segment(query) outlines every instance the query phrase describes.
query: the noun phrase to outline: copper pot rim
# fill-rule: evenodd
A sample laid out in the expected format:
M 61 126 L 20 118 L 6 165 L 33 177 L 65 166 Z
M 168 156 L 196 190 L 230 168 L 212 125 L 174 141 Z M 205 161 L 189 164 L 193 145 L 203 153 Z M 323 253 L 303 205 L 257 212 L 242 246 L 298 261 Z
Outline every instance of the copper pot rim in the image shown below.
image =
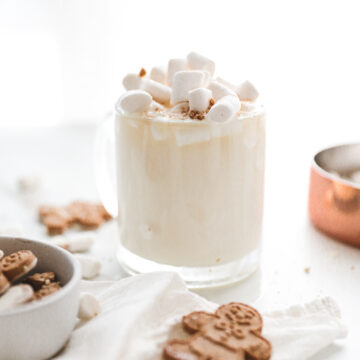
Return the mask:
M 311 167 L 321 175 L 324 177 L 334 181 L 341 182 L 347 185 L 356 189 L 360 190 L 360 184 L 354 181 L 342 177 L 337 174 L 327 170 L 319 164 L 319 159 L 324 153 L 332 151 L 336 151 L 338 149 L 342 149 L 350 147 L 355 147 L 355 146 L 360 148 L 360 142 L 353 142 L 351 143 L 345 143 L 331 146 L 323 149 L 317 152 L 313 157 Z M 335 169 L 332 171 L 336 171 Z

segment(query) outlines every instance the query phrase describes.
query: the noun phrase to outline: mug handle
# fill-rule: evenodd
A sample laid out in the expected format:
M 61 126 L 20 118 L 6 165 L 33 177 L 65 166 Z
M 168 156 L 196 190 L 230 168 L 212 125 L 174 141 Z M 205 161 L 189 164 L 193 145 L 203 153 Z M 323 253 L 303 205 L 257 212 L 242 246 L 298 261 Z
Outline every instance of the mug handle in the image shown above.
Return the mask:
M 111 111 L 99 125 L 96 130 L 93 152 L 94 150 L 93 165 L 94 177 L 98 193 L 101 201 L 108 212 L 115 218 L 118 214 L 117 194 L 116 187 L 116 174 L 115 151 L 115 132 L 114 115 Z

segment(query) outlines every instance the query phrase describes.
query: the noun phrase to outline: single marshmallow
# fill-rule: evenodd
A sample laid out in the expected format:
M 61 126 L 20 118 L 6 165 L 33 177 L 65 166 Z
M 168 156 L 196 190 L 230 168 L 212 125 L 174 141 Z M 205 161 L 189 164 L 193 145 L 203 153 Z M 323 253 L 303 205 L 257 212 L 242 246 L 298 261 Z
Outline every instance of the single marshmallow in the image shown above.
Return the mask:
M 150 79 L 145 79 L 142 86 L 142 89 L 151 95 L 154 100 L 162 104 L 168 104 L 170 100 L 171 90 L 171 88 L 165 85 Z
M 124 111 L 130 113 L 142 112 L 148 109 L 152 101 L 152 98 L 150 94 L 142 90 L 130 90 L 121 96 L 116 106 L 119 107 Z
M 212 95 L 215 101 L 216 102 L 222 98 L 223 97 L 228 95 L 232 95 L 236 96 L 236 94 L 230 89 L 217 81 L 213 81 L 215 80 L 209 82 L 211 83 L 208 86 L 208 88 L 212 91 Z
M 171 104 L 174 105 L 180 102 L 188 100 L 188 92 L 194 89 L 198 88 L 203 87 L 206 76 L 203 71 L 193 70 L 195 71 L 181 71 L 176 73 L 174 79 L 171 96 Z
M 87 279 L 91 279 L 95 277 L 99 274 L 101 266 L 101 265 L 100 261 L 93 257 L 82 255 L 75 255 L 75 256 L 78 260 L 80 263 L 82 271 L 82 278 Z
M 64 236 L 57 236 L 51 239 L 50 242 L 67 250 L 73 253 L 78 252 L 84 252 L 89 250 L 95 241 L 95 237 L 94 233 L 90 232 L 85 232 L 83 233 L 75 234 Z
M 195 52 L 192 52 L 188 54 L 187 59 L 189 69 L 196 70 L 204 70 L 209 71 L 211 75 L 213 75 L 215 71 L 215 62 L 206 57 Z
M 35 176 L 26 176 L 18 179 L 18 184 L 17 182 L 18 188 L 18 190 L 23 193 L 29 193 L 37 191 L 39 189 L 40 185 L 41 182 L 39 177 Z
M 89 320 L 93 318 L 99 314 L 101 310 L 100 304 L 96 297 L 89 293 L 82 293 L 80 296 L 80 302 L 79 306 L 78 317 L 82 320 Z
M 156 66 L 152 68 L 150 74 L 150 79 L 151 79 L 160 83 L 165 84 L 167 75 L 165 67 L 161 66 Z
M 240 100 L 246 101 L 252 101 L 256 100 L 259 95 L 258 91 L 257 90 L 252 83 L 248 81 L 244 81 L 243 83 L 238 86 L 235 90 L 235 92 L 238 96 Z
M 4 257 L 4 253 L 0 248 L 0 260 Z
M 140 89 L 143 79 L 137 74 L 131 73 L 124 77 L 122 82 L 125 89 L 128 90 L 133 90 Z
M 26 284 L 18 284 L 20 285 L 13 286 L 3 295 L 0 298 L 0 312 L 3 311 L 10 309 L 18 305 L 25 303 L 31 299 L 34 293 L 33 289 L 30 285 Z
M 207 120 L 217 122 L 225 122 L 229 120 L 235 116 L 239 112 L 241 105 L 240 101 L 239 101 L 238 97 L 232 95 L 228 95 L 221 98 L 210 110 L 206 117 Z
M 217 82 L 234 91 L 236 87 L 235 85 L 229 82 L 221 77 L 216 77 L 216 79 L 215 79 Z
M 195 111 L 204 112 L 208 109 L 210 102 L 211 97 L 212 99 L 212 94 L 211 90 L 203 88 L 200 88 L 189 91 L 188 95 L 190 108 L 190 111 Z
M 170 87 L 173 83 L 174 77 L 177 72 L 187 70 L 187 63 L 185 59 L 170 59 L 168 63 L 167 80 L 168 85 L 170 85 Z

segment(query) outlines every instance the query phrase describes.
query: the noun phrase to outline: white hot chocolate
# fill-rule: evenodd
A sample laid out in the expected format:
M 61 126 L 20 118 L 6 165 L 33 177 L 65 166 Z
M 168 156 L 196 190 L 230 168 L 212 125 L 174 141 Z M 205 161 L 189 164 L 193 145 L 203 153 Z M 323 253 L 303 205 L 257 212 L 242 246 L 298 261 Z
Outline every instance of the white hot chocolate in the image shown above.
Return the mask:
M 156 263 L 182 267 L 211 267 L 235 263 L 258 251 L 261 240 L 264 176 L 265 132 L 265 113 L 262 106 L 256 102 L 257 92 L 253 85 L 247 82 L 242 86 L 226 86 L 226 81 L 212 81 L 213 63 L 202 56 L 196 63 L 192 54 L 192 69 L 188 60 L 187 70 L 182 69 L 172 76 L 170 88 L 164 76 L 160 77 L 159 88 L 142 73 L 137 80 L 137 88 L 122 96 L 117 104 L 115 121 L 118 207 L 118 216 L 121 246 L 133 254 Z M 148 94 L 153 97 L 151 105 L 146 101 Z M 241 98 L 236 92 L 236 88 L 241 89 Z M 145 105 L 137 106 L 142 100 Z M 135 99 L 138 94 L 140 102 Z

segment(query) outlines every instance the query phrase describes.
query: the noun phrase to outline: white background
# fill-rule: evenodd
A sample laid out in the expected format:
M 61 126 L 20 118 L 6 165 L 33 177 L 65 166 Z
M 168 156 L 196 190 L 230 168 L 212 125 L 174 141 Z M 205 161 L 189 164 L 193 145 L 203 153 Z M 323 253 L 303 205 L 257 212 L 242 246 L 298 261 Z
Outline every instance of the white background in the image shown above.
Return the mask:
M 217 291 L 203 291 L 202 295 L 219 302 L 234 300 L 257 301 L 259 305 L 269 308 L 329 294 L 339 302 L 350 329 L 349 338 L 340 346 L 333 346 L 315 359 L 355 360 L 359 354 L 360 314 L 358 302 L 360 294 L 360 250 L 338 244 L 315 231 L 308 222 L 306 212 L 308 177 L 312 157 L 317 150 L 335 143 L 359 141 L 360 54 L 359 50 L 360 10 L 356 1 L 216 1 L 62 0 L 0 0 L 0 168 L 0 190 L 12 187 L 17 176 L 34 173 L 41 174 L 48 191 L 60 200 L 77 196 L 96 196 L 91 174 L 91 139 L 93 128 L 84 125 L 96 123 L 104 117 L 122 91 L 121 79 L 126 73 L 164 63 L 171 57 L 183 57 L 192 49 L 207 55 L 216 61 L 219 74 L 235 83 L 245 78 L 250 79 L 259 89 L 268 114 L 267 125 L 268 132 L 265 206 L 264 251 L 262 270 L 242 284 Z M 52 126 L 63 124 L 74 125 L 80 122 L 78 129 L 24 129 L 29 127 Z M 2 206 L 0 214 L 10 221 L 16 221 L 18 212 Z M 304 274 L 304 268 L 310 266 L 310 274 Z M 61 150 L 64 143 L 68 145 L 65 154 Z

